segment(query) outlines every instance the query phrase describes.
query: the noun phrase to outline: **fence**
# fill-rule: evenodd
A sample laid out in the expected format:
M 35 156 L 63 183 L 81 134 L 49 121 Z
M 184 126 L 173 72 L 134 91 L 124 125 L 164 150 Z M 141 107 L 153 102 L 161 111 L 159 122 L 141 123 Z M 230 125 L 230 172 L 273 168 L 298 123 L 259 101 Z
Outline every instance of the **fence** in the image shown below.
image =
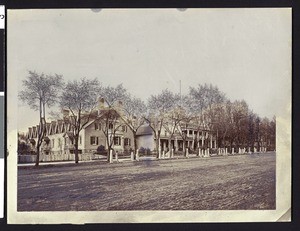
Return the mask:
M 44 162 L 63 161 L 75 161 L 75 155 L 73 154 L 52 154 L 48 155 L 42 154 L 40 156 L 40 162 Z M 102 159 L 103 157 L 96 154 L 90 153 L 86 154 L 79 154 L 79 161 L 86 161 L 98 159 Z M 18 158 L 18 163 L 34 163 L 36 160 L 36 155 L 19 155 Z

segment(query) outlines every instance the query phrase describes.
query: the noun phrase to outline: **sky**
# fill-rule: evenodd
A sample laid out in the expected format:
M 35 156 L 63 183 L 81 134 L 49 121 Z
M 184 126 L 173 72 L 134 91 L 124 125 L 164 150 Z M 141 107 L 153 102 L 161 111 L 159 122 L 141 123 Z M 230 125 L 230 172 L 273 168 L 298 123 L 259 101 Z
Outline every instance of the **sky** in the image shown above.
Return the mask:
M 285 110 L 290 101 L 291 89 L 291 9 L 283 8 L 253 8 L 251 9 L 189 9 L 182 11 L 175 9 L 103 9 L 97 12 L 90 9 L 18 10 L 8 10 L 7 40 L 8 77 L 7 81 L 8 113 L 8 130 L 13 129 L 24 131 L 29 127 L 38 124 L 38 113 L 17 99 L 17 94 L 22 88 L 22 80 L 25 79 L 29 70 L 51 74 L 57 73 L 63 75 L 66 81 L 82 78 L 98 78 L 103 85 L 115 86 L 120 83 L 133 95 L 145 100 L 152 94 L 157 94 L 166 88 L 174 92 L 179 92 L 181 79 L 182 94 L 188 93 L 190 85 L 194 87 L 198 84 L 211 83 L 218 86 L 230 100 L 246 100 L 252 110 L 261 116 L 271 118 Z

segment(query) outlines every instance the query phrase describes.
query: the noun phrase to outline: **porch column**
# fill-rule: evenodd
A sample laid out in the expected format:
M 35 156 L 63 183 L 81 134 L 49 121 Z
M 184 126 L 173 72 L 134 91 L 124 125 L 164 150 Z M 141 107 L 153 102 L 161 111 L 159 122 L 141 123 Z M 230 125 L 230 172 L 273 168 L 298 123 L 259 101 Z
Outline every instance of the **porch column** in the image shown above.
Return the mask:
M 167 147 L 166 145 L 166 141 L 164 139 L 163 144 L 163 151 L 166 151 Z
M 214 148 L 212 146 L 212 133 L 210 136 L 210 148 Z
M 194 133 L 193 135 L 193 139 L 191 143 L 192 143 L 191 146 L 192 150 L 194 150 Z
M 121 146 L 123 152 L 124 150 L 124 136 L 122 136 L 121 139 Z

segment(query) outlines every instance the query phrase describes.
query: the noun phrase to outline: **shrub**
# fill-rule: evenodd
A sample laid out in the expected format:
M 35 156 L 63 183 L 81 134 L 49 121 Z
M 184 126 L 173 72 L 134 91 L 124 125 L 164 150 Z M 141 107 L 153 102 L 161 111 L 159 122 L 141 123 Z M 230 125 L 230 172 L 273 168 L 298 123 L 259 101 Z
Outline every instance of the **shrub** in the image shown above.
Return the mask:
M 145 154 L 146 150 L 144 147 L 141 147 L 139 150 L 140 155 L 141 154 Z
M 106 152 L 105 147 L 103 145 L 99 145 L 101 146 L 98 146 L 97 151 L 98 154 L 105 154 Z

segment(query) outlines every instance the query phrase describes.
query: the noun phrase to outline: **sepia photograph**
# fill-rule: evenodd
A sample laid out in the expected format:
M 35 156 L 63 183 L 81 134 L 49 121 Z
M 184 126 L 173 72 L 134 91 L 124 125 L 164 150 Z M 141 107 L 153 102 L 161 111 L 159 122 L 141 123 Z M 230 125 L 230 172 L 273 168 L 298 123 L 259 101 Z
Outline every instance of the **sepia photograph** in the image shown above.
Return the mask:
M 193 222 L 232 222 L 291 221 L 291 59 L 292 33 L 291 8 L 232 8 L 202 9 L 198 8 L 148 9 L 53 9 L 7 10 L 7 63 L 8 223 L 90 223 Z

